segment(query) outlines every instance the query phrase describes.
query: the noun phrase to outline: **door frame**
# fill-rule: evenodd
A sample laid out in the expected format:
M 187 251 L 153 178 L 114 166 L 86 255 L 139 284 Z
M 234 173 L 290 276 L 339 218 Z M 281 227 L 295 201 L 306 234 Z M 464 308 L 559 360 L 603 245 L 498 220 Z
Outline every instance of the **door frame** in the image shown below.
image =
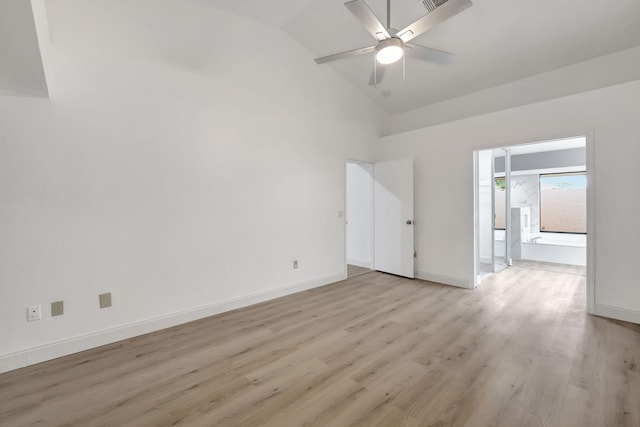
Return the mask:
M 480 249 L 479 247 L 480 243 L 479 235 L 480 231 L 479 214 L 479 182 L 478 178 L 479 168 L 479 150 L 473 150 L 473 186 L 474 220 L 474 232 L 473 236 L 474 238 L 473 279 L 473 288 L 476 290 L 479 284 L 480 262 Z
M 473 280 L 474 288 L 478 288 L 479 258 L 479 218 L 477 170 L 478 166 L 478 152 L 489 149 L 504 148 L 534 144 L 538 143 L 583 137 L 585 140 L 587 188 L 587 229 L 586 292 L 586 311 L 590 314 L 595 314 L 596 300 L 596 266 L 595 262 L 596 256 L 596 228 L 595 223 L 596 189 L 595 144 L 594 129 L 575 133 L 575 134 L 556 137 L 551 136 L 543 137 L 533 141 L 495 147 L 478 148 L 474 150 L 474 171 L 473 175 L 474 195 L 474 263 Z
M 473 285 L 476 290 L 480 282 L 479 276 L 480 262 L 480 216 L 479 205 L 480 201 L 479 184 L 479 153 L 485 151 L 491 151 L 491 189 L 490 193 L 491 219 L 491 250 L 490 252 L 491 274 L 498 273 L 509 266 L 508 260 L 510 256 L 510 235 L 509 231 L 510 225 L 510 211 L 508 208 L 510 201 L 510 177 L 507 171 L 510 171 L 510 152 L 506 149 L 499 147 L 494 148 L 480 149 L 473 151 L 474 161 L 473 175 L 474 183 L 474 272 Z M 505 184 L 507 185 L 505 197 L 505 239 L 504 243 L 505 263 L 497 269 L 495 258 L 496 249 L 495 238 L 495 199 L 495 185 L 496 173 L 495 162 L 496 160 L 495 151 L 501 149 L 505 151 Z
M 492 272 L 496 273 L 505 269 L 512 265 L 511 250 L 512 225 L 511 224 L 511 156 L 510 147 L 498 148 L 492 150 L 492 203 L 492 211 L 493 215 L 492 219 L 494 238 L 492 241 Z M 504 263 L 500 265 L 498 269 L 496 268 L 495 255 L 495 205 L 495 199 L 496 189 L 495 185 L 496 175 L 496 160 L 495 151 L 500 150 L 504 151 L 504 159 L 505 199 L 505 205 L 504 209 L 505 221 L 504 246 Z
M 596 272 L 595 265 L 595 231 L 596 233 L 595 220 L 596 192 L 595 187 L 595 141 L 593 129 L 584 134 L 586 141 L 586 165 L 587 187 L 587 284 L 587 312 L 591 314 L 595 314 L 596 297 L 595 292 L 595 277 Z
M 370 210 L 371 214 L 370 223 L 370 228 L 369 232 L 371 239 L 371 244 L 369 256 L 371 270 L 375 270 L 375 259 L 374 252 L 375 248 L 374 207 L 374 200 L 373 196 L 374 188 L 374 181 L 373 172 L 374 162 L 356 159 L 347 157 L 344 162 L 344 211 L 342 226 L 343 224 L 344 246 L 344 276 L 347 277 L 348 266 L 348 242 L 347 225 L 348 212 L 347 208 L 348 194 L 347 187 L 348 173 L 347 168 L 349 163 L 360 164 L 365 164 L 370 166 L 372 175 L 370 180 L 371 198 L 371 203 Z

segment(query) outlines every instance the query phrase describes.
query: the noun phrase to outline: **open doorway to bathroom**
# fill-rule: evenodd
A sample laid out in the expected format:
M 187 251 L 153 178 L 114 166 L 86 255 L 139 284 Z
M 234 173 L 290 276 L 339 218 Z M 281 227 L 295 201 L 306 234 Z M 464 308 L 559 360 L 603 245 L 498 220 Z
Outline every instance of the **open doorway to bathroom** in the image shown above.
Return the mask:
M 476 287 L 489 276 L 513 265 L 526 268 L 547 270 L 587 276 L 587 239 L 588 233 L 587 145 L 586 136 L 482 150 L 474 152 L 475 172 L 475 283 Z

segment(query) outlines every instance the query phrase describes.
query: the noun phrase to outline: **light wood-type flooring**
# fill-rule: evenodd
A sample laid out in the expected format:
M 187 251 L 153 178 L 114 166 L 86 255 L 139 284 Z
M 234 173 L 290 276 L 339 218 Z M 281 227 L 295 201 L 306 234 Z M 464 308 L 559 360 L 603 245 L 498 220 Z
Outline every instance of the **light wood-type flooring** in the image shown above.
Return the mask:
M 347 275 L 349 278 L 363 274 L 373 271 L 369 269 L 368 268 L 349 264 L 347 266 Z
M 640 326 L 585 315 L 585 276 L 515 266 L 485 281 L 477 292 L 373 272 L 337 283 L 0 375 L 0 426 L 172 426 L 391 426 L 640 426 Z

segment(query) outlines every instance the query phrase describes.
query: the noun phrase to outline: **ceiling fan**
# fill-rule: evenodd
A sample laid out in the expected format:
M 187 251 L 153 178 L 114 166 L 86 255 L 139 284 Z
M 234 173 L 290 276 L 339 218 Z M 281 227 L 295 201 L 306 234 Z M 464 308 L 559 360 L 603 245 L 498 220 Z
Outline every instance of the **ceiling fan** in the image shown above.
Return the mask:
M 371 53 L 375 52 L 374 71 L 368 85 L 375 85 L 380 82 L 384 73 L 384 66 L 397 62 L 408 54 L 417 59 L 442 64 L 448 63 L 454 54 L 418 45 L 408 42 L 471 6 L 472 2 L 468 0 L 421 0 L 427 11 L 426 15 L 399 31 L 391 28 L 390 17 L 390 0 L 387 0 L 387 23 L 386 27 L 380 22 L 364 0 L 353 0 L 345 3 L 345 7 L 354 15 L 374 38 L 379 42 L 375 45 L 322 57 L 314 59 L 316 63 L 321 64 L 337 60 Z M 380 70 L 378 73 L 378 64 L 380 64 Z

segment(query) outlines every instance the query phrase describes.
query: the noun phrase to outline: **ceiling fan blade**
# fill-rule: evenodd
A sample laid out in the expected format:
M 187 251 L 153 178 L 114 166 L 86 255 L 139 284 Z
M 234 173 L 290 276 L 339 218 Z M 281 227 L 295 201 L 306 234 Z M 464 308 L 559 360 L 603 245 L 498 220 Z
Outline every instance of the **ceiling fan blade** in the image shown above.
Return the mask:
M 373 71 L 372 71 L 370 79 L 368 85 L 370 86 L 374 86 L 380 83 L 384 75 L 386 68 L 386 67 L 380 64 L 377 64 L 377 68 Z
M 449 0 L 434 10 L 403 29 L 396 34 L 405 43 L 433 28 L 439 24 L 472 6 L 472 2 L 469 0 Z
M 387 30 L 364 1 L 365 0 L 353 0 L 345 3 L 345 6 L 377 40 L 381 41 L 391 37 Z
M 358 56 L 374 52 L 375 46 L 368 47 L 357 49 L 336 54 L 326 56 L 314 59 L 317 64 L 321 64 L 329 62 L 346 58 Z
M 407 47 L 408 53 L 411 57 L 422 60 L 435 63 L 444 65 L 450 63 L 455 55 L 451 53 L 443 51 L 414 44 L 406 44 L 405 47 Z

